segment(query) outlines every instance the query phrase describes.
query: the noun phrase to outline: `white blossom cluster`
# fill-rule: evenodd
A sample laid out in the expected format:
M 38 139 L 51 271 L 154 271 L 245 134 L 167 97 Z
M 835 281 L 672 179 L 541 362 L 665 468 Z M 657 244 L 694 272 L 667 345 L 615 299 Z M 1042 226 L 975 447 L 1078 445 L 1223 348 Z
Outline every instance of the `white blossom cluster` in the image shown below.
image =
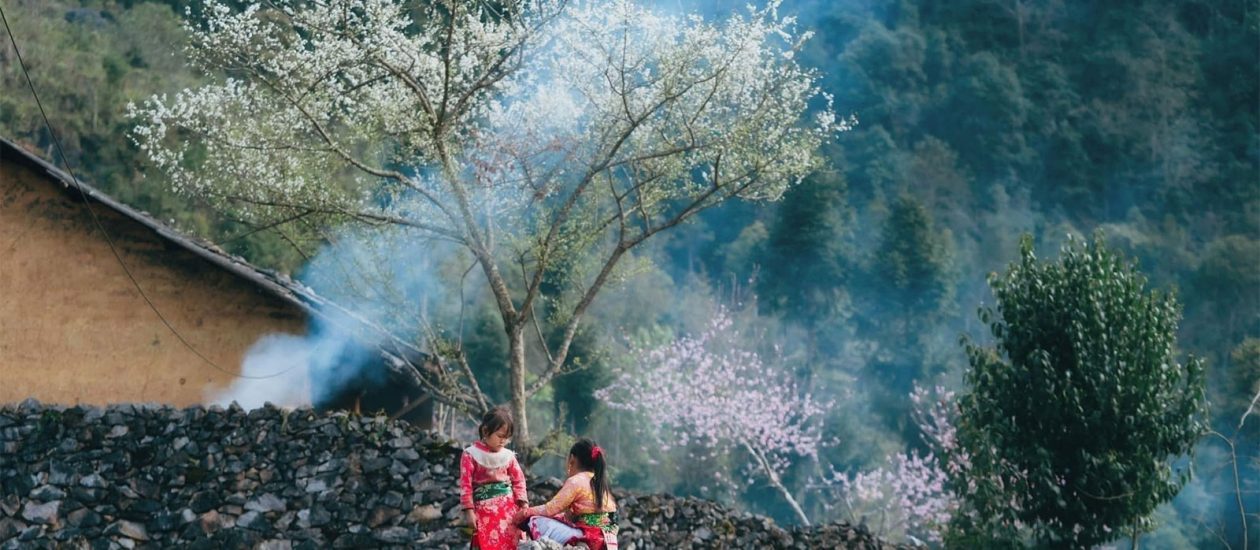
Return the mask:
M 809 36 L 777 11 L 777 3 L 717 23 L 694 16 L 668 16 L 627 0 L 479 2 L 435 2 L 416 7 L 399 0 L 278 0 L 252 3 L 237 11 L 221 0 L 208 1 L 204 25 L 189 25 L 191 59 L 218 82 L 127 107 L 136 125 L 131 138 L 181 192 L 228 204 L 247 213 L 278 207 L 367 214 L 459 238 L 473 238 L 476 230 L 534 234 L 563 217 L 578 249 L 600 241 L 598 232 L 631 226 L 648 234 L 671 218 L 730 198 L 773 199 L 815 167 L 817 145 L 854 123 L 837 117 L 816 85 L 816 73 L 797 64 L 794 53 Z M 812 104 L 818 114 L 809 121 L 802 116 Z
M 204 26 L 186 26 L 191 38 L 188 54 L 209 76 L 225 75 L 221 82 L 128 106 L 129 115 L 138 122 L 131 136 L 152 162 L 169 174 L 178 191 L 255 206 L 293 205 L 375 210 L 383 189 L 403 187 L 424 195 L 443 190 L 440 184 L 416 175 L 478 131 L 500 84 L 511 77 L 512 56 L 528 39 L 533 18 L 499 18 L 473 3 L 455 3 L 449 13 L 436 3 L 421 11 L 422 20 L 413 20 L 402 2 L 391 0 L 342 0 L 315 3 L 296 0 L 256 2 L 237 12 L 219 0 L 208 1 Z M 529 14 L 547 15 L 556 8 L 549 2 L 531 3 Z M 443 198 L 432 193 L 430 208 Z

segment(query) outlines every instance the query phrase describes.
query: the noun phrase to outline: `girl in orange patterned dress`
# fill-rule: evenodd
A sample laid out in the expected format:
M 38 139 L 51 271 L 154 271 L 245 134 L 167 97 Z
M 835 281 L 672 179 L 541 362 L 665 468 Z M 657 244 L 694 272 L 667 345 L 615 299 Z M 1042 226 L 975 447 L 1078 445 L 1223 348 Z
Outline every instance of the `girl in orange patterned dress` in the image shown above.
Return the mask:
M 515 550 L 521 534 L 513 520 L 518 511 L 528 505 L 523 472 L 513 452 L 504 448 L 513 434 L 513 420 L 506 408 L 498 407 L 484 414 L 478 430 L 481 439 L 465 449 L 460 461 L 460 475 L 461 503 L 467 524 L 473 528 L 472 545 L 473 550 Z
M 527 519 L 527 532 L 532 539 L 546 538 L 564 544 L 584 543 L 592 550 L 616 550 L 618 529 L 615 502 L 612 496 L 605 472 L 606 466 L 603 450 L 589 439 L 581 439 L 572 446 L 566 464 L 567 479 L 555 497 L 545 504 L 520 510 L 516 518 L 518 523 Z

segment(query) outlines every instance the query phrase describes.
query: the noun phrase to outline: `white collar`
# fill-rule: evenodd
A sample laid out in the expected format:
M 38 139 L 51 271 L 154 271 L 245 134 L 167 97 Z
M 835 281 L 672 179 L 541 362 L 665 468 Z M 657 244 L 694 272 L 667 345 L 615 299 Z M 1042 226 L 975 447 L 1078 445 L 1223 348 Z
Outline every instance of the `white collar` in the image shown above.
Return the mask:
M 491 452 L 481 448 L 478 445 L 474 444 L 467 447 L 464 451 L 471 455 L 477 463 L 486 468 L 491 469 L 496 469 L 506 467 L 511 461 L 515 459 L 515 453 L 505 448 L 495 452 Z

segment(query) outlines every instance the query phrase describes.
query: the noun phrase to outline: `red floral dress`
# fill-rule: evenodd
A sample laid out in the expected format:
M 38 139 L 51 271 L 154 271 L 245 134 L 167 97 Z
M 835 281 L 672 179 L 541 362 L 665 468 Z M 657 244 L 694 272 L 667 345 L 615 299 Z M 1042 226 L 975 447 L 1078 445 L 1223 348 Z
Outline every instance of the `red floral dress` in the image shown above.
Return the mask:
M 478 441 L 464 450 L 460 464 L 461 507 L 474 511 L 476 518 L 475 531 L 473 535 L 472 548 L 480 550 L 516 550 L 521 531 L 511 522 L 519 506 L 527 503 L 524 475 L 514 453 L 506 448 L 493 453 L 482 442 Z

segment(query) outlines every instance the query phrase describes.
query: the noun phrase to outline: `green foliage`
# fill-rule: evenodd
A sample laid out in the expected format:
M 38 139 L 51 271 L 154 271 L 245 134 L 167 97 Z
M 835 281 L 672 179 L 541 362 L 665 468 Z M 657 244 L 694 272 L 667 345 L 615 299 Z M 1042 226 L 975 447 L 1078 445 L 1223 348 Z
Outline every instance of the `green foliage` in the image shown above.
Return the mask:
M 980 313 L 996 341 L 996 349 L 966 343 L 971 368 L 966 377 L 968 391 L 960 401 L 959 441 L 973 460 L 967 480 L 976 490 L 963 492 L 966 512 L 951 525 L 957 542 L 989 536 L 1015 544 L 1028 538 L 1042 546 L 1094 546 L 1145 523 L 1157 506 L 1175 496 L 1189 475 L 1175 475 L 1167 460 L 1189 453 L 1202 431 L 1204 384 L 1202 361 L 1192 358 L 1184 366 L 1176 361 L 1174 346 L 1180 307 L 1172 295 L 1146 290 L 1146 278 L 1112 251 L 1096 236 L 1092 244 L 1068 241 L 1056 262 L 1041 262 L 1034 256 L 1030 237 L 1023 242 L 1020 261 L 990 279 L 998 309 L 983 308 Z
M 900 318 L 901 334 L 904 344 L 910 345 L 917 324 L 934 322 L 942 311 L 952 300 L 952 283 L 950 275 L 950 242 L 940 234 L 923 205 L 910 195 L 902 195 L 893 205 L 882 232 L 881 246 L 876 253 L 873 268 L 877 285 L 893 305 L 894 314 Z
M 170 93 L 200 81 L 185 65 L 179 52 L 186 40 L 174 8 L 182 9 L 181 2 L 125 2 L 121 7 L 102 1 L 19 2 L 6 6 L 6 13 L 33 82 L 75 175 L 124 202 L 182 230 L 205 237 L 258 264 L 287 271 L 295 270 L 304 259 L 289 240 L 303 232 L 292 227 L 285 238 L 276 231 L 254 232 L 251 227 L 212 212 L 204 204 L 179 198 L 168 189 L 161 174 L 147 171 L 137 149 L 124 137 L 133 125 L 124 116 L 126 104 L 156 93 Z M 0 135 L 29 146 L 60 167 L 62 163 L 7 36 L 0 44 Z
M 852 263 L 852 250 L 849 240 L 851 229 L 851 216 L 845 198 L 846 186 L 842 175 L 829 171 L 814 176 L 791 190 L 786 196 L 770 231 L 757 289 L 763 310 L 780 314 L 785 318 L 810 326 L 844 313 L 848 300 L 845 289 Z
M 489 303 L 482 303 L 472 311 L 467 334 L 464 337 L 462 344 L 470 366 L 480 385 L 481 389 L 494 402 L 504 402 L 511 396 L 508 375 L 503 366 L 508 363 L 508 346 L 502 337 L 504 331 L 502 323 Z
M 574 434 L 587 434 L 593 416 L 600 406 L 594 395 L 595 391 L 608 385 L 611 380 L 607 359 L 599 346 L 601 340 L 593 332 L 596 328 L 589 328 L 578 331 L 572 342 L 563 373 L 552 379 L 556 417 L 567 421 L 567 428 Z M 555 349 L 561 336 L 562 326 L 553 332 L 550 348 Z
M 1241 235 L 1231 235 L 1212 242 L 1208 247 L 1198 268 L 1192 275 L 1191 284 L 1197 306 L 1217 313 L 1220 324 L 1216 328 L 1227 347 L 1231 341 L 1238 341 L 1244 335 L 1260 335 L 1260 295 L 1257 291 L 1260 286 L 1260 272 L 1257 268 L 1257 261 L 1260 257 L 1260 241 Z

